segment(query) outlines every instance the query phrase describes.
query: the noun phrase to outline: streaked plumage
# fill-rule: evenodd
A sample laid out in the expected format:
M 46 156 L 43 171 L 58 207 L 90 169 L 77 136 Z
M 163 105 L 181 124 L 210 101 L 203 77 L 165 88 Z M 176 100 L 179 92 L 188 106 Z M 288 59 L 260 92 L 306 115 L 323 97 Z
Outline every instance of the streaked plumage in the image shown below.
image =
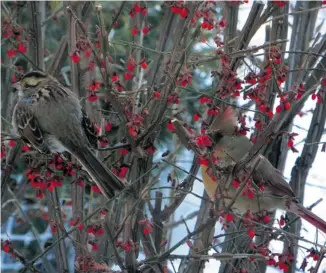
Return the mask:
M 79 100 L 72 91 L 60 84 L 56 79 L 41 72 L 34 71 L 25 74 L 19 83 L 13 86 L 19 90 L 20 98 L 15 106 L 12 121 L 15 132 L 28 142 L 35 148 L 42 153 L 62 152 L 67 151 L 74 155 L 84 167 L 93 179 L 101 189 L 104 195 L 109 198 L 114 196 L 114 192 L 123 189 L 123 185 L 119 179 L 113 174 L 99 161 L 91 150 L 91 146 L 97 147 L 97 139 L 95 127 L 81 107 Z

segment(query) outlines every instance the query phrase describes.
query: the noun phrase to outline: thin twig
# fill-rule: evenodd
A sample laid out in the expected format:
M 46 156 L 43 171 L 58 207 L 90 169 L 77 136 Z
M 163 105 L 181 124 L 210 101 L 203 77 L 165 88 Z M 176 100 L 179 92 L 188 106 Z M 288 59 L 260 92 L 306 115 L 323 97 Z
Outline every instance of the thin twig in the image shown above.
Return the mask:
M 39 234 L 37 230 L 32 223 L 31 219 L 29 218 L 28 214 L 25 213 L 22 208 L 19 201 L 13 191 L 9 188 L 8 187 L 8 191 L 12 197 L 16 206 L 24 220 L 30 227 L 30 229 L 37 243 L 37 247 L 39 251 L 44 251 L 44 249 L 42 243 L 39 238 L 40 238 Z M 48 260 L 42 256 L 42 263 L 43 261 L 45 267 L 48 272 L 54 272 L 54 270 L 52 266 L 48 261 Z M 28 268 L 32 267 L 33 265 L 32 261 L 28 262 L 30 263 L 25 264 L 25 267 Z

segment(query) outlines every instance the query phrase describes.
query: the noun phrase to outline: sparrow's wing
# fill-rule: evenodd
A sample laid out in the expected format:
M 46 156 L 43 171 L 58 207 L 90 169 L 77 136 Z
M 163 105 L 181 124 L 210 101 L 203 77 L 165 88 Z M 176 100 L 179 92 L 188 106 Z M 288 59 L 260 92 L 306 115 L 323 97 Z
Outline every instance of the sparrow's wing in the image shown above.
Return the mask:
M 29 105 L 31 103 L 25 99 L 23 99 L 17 104 L 14 115 L 18 133 L 34 147 L 38 150 L 43 153 L 50 153 L 49 149 L 46 146 L 44 142 L 44 133 L 40 127 L 38 122 L 33 112 Z
M 82 120 L 82 126 L 84 130 L 86 136 L 89 142 L 92 146 L 92 147 L 97 148 L 97 143 L 98 137 L 96 129 L 94 124 L 89 118 L 87 114 L 83 109 L 82 112 L 83 115 Z

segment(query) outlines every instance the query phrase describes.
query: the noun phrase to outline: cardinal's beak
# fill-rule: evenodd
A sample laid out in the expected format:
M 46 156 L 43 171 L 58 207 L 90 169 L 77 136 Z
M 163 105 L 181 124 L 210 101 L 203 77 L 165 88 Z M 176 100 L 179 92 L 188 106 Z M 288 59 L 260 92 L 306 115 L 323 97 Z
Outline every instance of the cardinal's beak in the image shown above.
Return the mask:
M 12 91 L 14 92 L 18 91 L 22 91 L 22 88 L 19 81 L 11 85 Z

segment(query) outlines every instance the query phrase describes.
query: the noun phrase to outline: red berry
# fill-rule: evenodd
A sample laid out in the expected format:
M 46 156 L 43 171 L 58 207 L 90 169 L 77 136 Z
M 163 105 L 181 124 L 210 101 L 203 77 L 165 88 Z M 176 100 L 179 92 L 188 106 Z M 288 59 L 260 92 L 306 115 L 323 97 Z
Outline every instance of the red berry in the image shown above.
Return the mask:
M 132 74 L 128 72 L 127 71 L 124 75 L 125 80 L 129 80 L 132 79 Z
M 208 167 L 209 165 L 209 160 L 206 159 L 202 157 L 200 157 L 199 162 L 200 165 L 203 165 Z
M 148 63 L 147 65 L 146 61 L 142 62 L 141 65 L 142 69 L 146 69 L 148 67 Z
M 112 82 L 117 82 L 119 79 L 118 75 L 115 73 L 113 73 L 112 78 L 111 77 Z
M 145 35 L 149 33 L 149 28 L 150 27 L 146 26 L 142 29 L 143 34 L 145 34 Z
M 90 61 L 88 64 L 88 67 L 90 71 L 93 71 L 95 69 L 95 65 L 94 61 Z
M 135 68 L 136 66 L 136 65 L 129 63 L 127 65 L 127 70 L 132 72 Z
M 321 82 L 321 85 L 325 87 L 326 85 L 326 77 L 324 78 L 322 78 L 320 84 Z
M 160 92 L 156 90 L 154 93 L 154 98 L 159 99 L 161 96 Z
M 90 92 L 89 97 L 88 95 L 88 100 L 91 102 L 93 102 L 97 100 L 98 98 L 98 97 L 95 92 Z
M 137 130 L 134 130 L 131 126 L 128 130 L 129 134 L 133 136 L 134 137 L 135 137 L 139 134 L 135 131 Z
M 22 148 L 23 151 L 26 152 L 30 150 L 30 147 L 28 145 L 24 145 Z
M 285 220 L 282 216 L 280 220 L 280 225 L 283 226 L 285 225 Z
M 321 256 L 317 253 L 316 252 L 313 256 L 313 260 L 316 261 L 318 261 L 320 257 Z
M 317 96 L 314 92 L 312 95 L 312 100 L 315 100 Z
M 21 42 L 18 46 L 18 51 L 22 53 L 26 53 L 27 51 L 27 47 L 22 43 Z
M 260 111 L 264 113 L 264 111 L 265 113 L 267 108 L 265 104 L 261 104 L 263 105 L 260 105 Z
M 9 245 L 4 245 L 6 246 L 3 246 L 2 250 L 6 253 L 8 253 L 12 250 L 11 249 Z
M 226 221 L 229 222 L 233 221 L 233 215 L 231 214 L 227 214 L 226 217 Z
M 53 220 L 50 224 L 51 231 L 52 233 L 56 233 L 57 231 L 57 226 L 55 222 Z
M 92 250 L 95 251 L 97 251 L 99 249 L 99 245 L 97 244 L 93 244 L 92 246 Z
M 254 231 L 250 229 L 249 231 L 248 229 L 248 235 L 251 239 L 255 237 L 255 232 Z
M 171 6 L 171 12 L 174 13 L 180 13 L 181 12 L 181 8 L 173 6 L 172 8 Z
M 174 131 L 175 127 L 174 129 L 174 125 L 170 120 L 167 124 L 167 127 L 169 131 Z
M 264 223 L 266 223 L 266 224 L 270 222 L 270 217 L 268 215 L 264 216 L 264 220 L 263 218 Z
M 18 80 L 15 74 L 14 74 L 11 79 L 12 83 L 14 83 L 18 81 Z
M 287 143 L 287 146 L 291 148 L 292 146 L 293 148 L 294 143 L 292 139 L 289 139 Z
M 280 101 L 283 102 L 287 101 L 286 100 L 285 96 L 281 95 L 280 97 Z
M 280 105 L 279 104 L 276 108 L 276 112 L 279 113 L 283 112 L 282 111 L 282 106 Z
M 199 113 L 198 115 L 196 112 L 193 116 L 194 121 L 198 121 L 200 117 Z
M 142 11 L 142 9 L 139 4 L 135 4 L 134 7 L 134 11 L 138 13 Z
M 105 131 L 109 132 L 110 130 L 111 132 L 112 126 L 113 125 L 109 122 L 108 122 L 105 127 Z
M 183 8 L 182 10 L 181 8 L 180 15 L 182 18 L 186 18 L 188 15 L 188 9 L 187 8 Z
M 284 105 L 285 110 L 289 110 L 291 108 L 291 104 L 288 102 L 287 101 Z
M 129 150 L 127 149 L 121 149 L 120 152 L 121 155 L 127 155 L 129 152 Z
M 80 55 L 78 51 L 76 51 L 70 54 L 73 64 L 74 63 L 78 63 L 80 60 Z
M 250 199 L 253 199 L 255 195 L 254 194 L 254 193 L 250 188 L 247 193 L 247 197 Z
M 226 20 L 223 16 L 222 18 L 219 22 L 219 26 L 222 28 L 225 28 L 226 24 Z
M 12 48 L 11 48 L 7 50 L 7 56 L 10 57 L 15 57 L 17 53 L 16 49 Z
M 235 188 L 239 188 L 240 184 L 240 182 L 236 180 L 234 180 L 233 179 L 232 184 Z
M 273 113 L 270 109 L 270 111 L 268 111 L 268 115 L 269 117 L 273 117 Z
M 87 58 L 89 58 L 91 55 L 91 51 L 90 50 L 86 50 L 84 53 Z
M 16 143 L 14 140 L 10 140 L 9 142 L 9 146 L 12 147 L 14 147 Z
M 133 36 L 137 35 L 138 31 L 137 28 L 133 27 L 131 31 L 132 35 Z
M 209 25 L 207 21 L 204 21 L 201 26 L 203 29 L 207 29 Z
M 96 185 L 92 185 L 91 188 L 92 191 L 97 193 L 101 193 L 101 189 Z

